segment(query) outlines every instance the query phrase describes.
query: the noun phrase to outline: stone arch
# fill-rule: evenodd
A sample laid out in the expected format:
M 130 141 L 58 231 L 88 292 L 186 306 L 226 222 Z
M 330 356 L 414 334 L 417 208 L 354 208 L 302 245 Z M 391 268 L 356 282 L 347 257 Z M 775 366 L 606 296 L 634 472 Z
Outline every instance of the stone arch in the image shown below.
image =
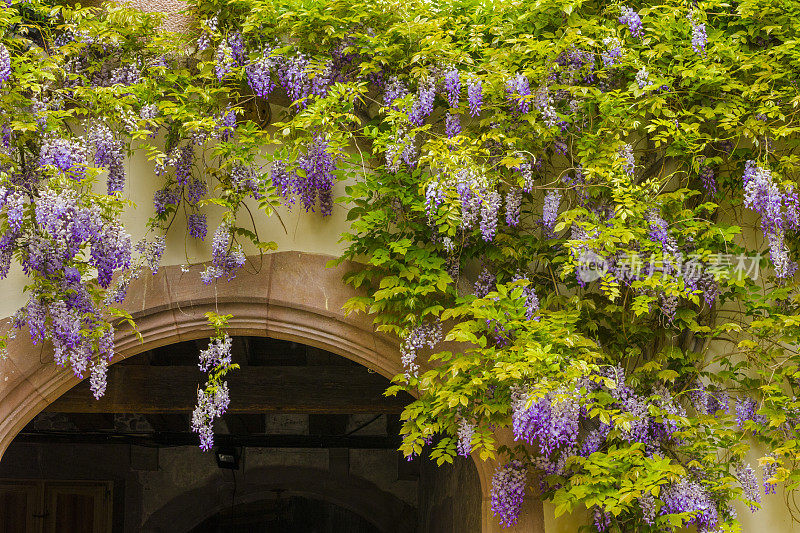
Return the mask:
M 125 328 L 117 332 L 115 340 L 117 354 L 112 364 L 147 350 L 178 342 L 208 337 L 211 331 L 207 325 L 205 313 L 209 311 L 232 315 L 229 331 L 231 335 L 253 335 L 295 341 L 326 350 L 359 363 L 389 378 L 402 371 L 397 342 L 387 337 L 374 333 L 370 319 L 362 315 L 345 316 L 342 306 L 355 292 L 340 281 L 349 267 L 326 268 L 327 256 L 296 252 L 281 252 L 251 259 L 246 269 L 230 281 L 204 287 L 199 281 L 200 264 L 184 272 L 179 266 L 162 267 L 155 275 L 142 277 L 132 284 L 124 307 L 136 320 L 138 333 Z M 80 381 L 71 371 L 54 366 L 48 346 L 33 346 L 27 333 L 23 332 L 9 344 L 9 358 L 1 363 L 0 369 L 6 378 L 0 400 L 0 455 L 23 427 L 48 405 Z
M 213 478 L 204 485 L 173 498 L 156 511 L 146 520 L 141 529 L 142 533 L 178 533 L 187 531 L 231 505 L 243 504 L 270 498 L 276 489 L 284 491 L 286 496 L 296 495 L 329 502 L 352 511 L 371 522 L 383 533 L 398 533 L 409 530 L 414 525 L 410 507 L 397 497 L 380 489 L 369 481 L 353 476 L 344 480 L 340 477 L 330 476 L 327 471 L 305 467 L 274 466 L 253 468 L 246 475 L 254 481 L 237 484 L 234 502 L 219 503 L 220 488 L 227 484 L 219 478 Z M 196 514 L 198 509 L 204 510 L 201 515 Z
M 244 270 L 230 281 L 206 287 L 199 282 L 199 273 L 205 266 L 197 265 L 185 270 L 176 265 L 163 267 L 154 275 L 146 275 L 132 283 L 124 307 L 136 320 L 138 333 L 123 328 L 115 334 L 116 362 L 150 349 L 178 342 L 208 337 L 211 331 L 206 323 L 205 312 L 210 311 L 232 315 L 229 331 L 231 335 L 250 335 L 295 341 L 326 350 L 359 363 L 389 378 L 402 371 L 397 340 L 375 332 L 370 317 L 362 315 L 345 315 L 342 309 L 344 302 L 359 293 L 342 282 L 343 275 L 355 265 L 345 264 L 332 268 L 325 266 L 333 257 L 317 254 L 298 252 L 279 252 L 249 259 Z M 49 347 L 33 346 L 25 331 L 8 344 L 9 357 L 0 363 L 0 375 L 5 376 L 0 394 L 0 458 L 16 435 L 40 412 L 64 393 L 80 382 L 70 370 L 58 368 L 53 362 Z M 490 510 L 491 477 L 496 463 L 474 457 L 482 492 L 482 532 L 500 530 Z M 540 501 L 531 501 L 531 510 L 526 511 L 533 521 L 523 520 L 526 531 L 543 531 Z M 10 320 L 6 319 L 0 327 L 8 328 Z

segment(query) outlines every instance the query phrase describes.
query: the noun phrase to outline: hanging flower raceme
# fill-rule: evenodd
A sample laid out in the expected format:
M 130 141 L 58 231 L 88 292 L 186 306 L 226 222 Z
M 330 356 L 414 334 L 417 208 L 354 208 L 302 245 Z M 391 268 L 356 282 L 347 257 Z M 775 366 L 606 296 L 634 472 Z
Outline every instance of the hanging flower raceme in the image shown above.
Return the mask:
M 11 76 L 11 62 L 10 55 L 8 49 L 4 45 L 0 44 L 0 87 L 2 87 Z
M 265 51 L 260 58 L 246 67 L 246 73 L 248 85 L 258 97 L 267 99 L 275 88 L 275 84 L 272 77 L 272 71 L 275 70 L 277 63 L 276 59 L 271 56 L 269 51 Z
M 44 282 L 35 289 L 25 309 L 24 317 L 29 326 L 32 340 L 35 344 L 48 339 L 52 342 L 55 362 L 63 367 L 69 363 L 76 375 L 82 378 L 87 369 L 92 366 L 91 388 L 96 397 L 102 395 L 104 390 L 105 368 L 102 362 L 92 363 L 93 359 L 101 357 L 110 358 L 113 354 L 113 339 L 110 328 L 100 317 L 100 312 L 89 289 L 90 279 L 84 280 L 76 265 L 94 269 L 97 283 L 101 288 L 108 288 L 113 274 L 129 267 L 131 255 L 130 237 L 117 220 L 103 217 L 96 205 L 84 205 L 81 197 L 72 189 L 57 190 L 47 187 L 39 190 L 34 212 L 35 226 L 23 226 L 27 244 L 22 260 L 23 267 L 28 274 Z M 18 320 L 14 326 L 18 328 L 24 324 L 24 320 Z M 99 342 L 94 338 L 99 331 Z
M 577 400 L 564 391 L 548 394 L 531 402 L 530 396 L 522 391 L 518 390 L 513 392 L 512 410 L 513 428 L 516 439 L 531 444 L 537 443 L 541 453 L 548 458 L 561 448 L 568 449 L 575 446 L 578 436 L 579 415 L 580 411 Z M 526 406 L 531 403 L 530 407 Z
M 230 46 L 227 43 L 223 42 L 218 45 L 215 56 L 216 65 L 215 66 L 215 72 L 218 80 L 221 81 L 228 76 L 233 69 L 234 63 Z
M 631 8 L 626 6 L 622 6 L 621 9 L 622 14 L 618 20 L 621 24 L 626 24 L 632 36 L 639 38 L 643 37 L 643 32 L 641 19 L 638 13 Z
M 522 201 L 522 189 L 513 185 L 506 194 L 505 202 L 506 206 L 506 223 L 510 226 L 515 227 L 519 224 L 520 212 Z
M 491 495 L 491 508 L 495 516 L 499 518 L 501 526 L 508 527 L 517 523 L 524 499 L 527 482 L 527 469 L 521 461 L 513 460 L 496 469 L 492 480 Z
M 506 84 L 506 91 L 515 111 L 521 114 L 527 114 L 530 110 L 530 98 L 531 92 L 528 79 L 524 74 L 518 73 L 509 79 Z
M 458 422 L 457 427 L 457 453 L 462 456 L 467 457 L 469 456 L 472 450 L 472 440 L 476 429 L 475 424 L 462 417 Z
M 670 514 L 691 513 L 690 517 L 683 520 L 683 526 L 696 525 L 699 531 L 714 531 L 720 520 L 717 504 L 706 490 L 697 482 L 688 478 L 684 478 L 676 483 L 668 485 L 662 492 L 660 497 L 664 503 L 661 509 L 661 515 Z
M 89 141 L 94 145 L 94 164 L 98 167 L 105 168 L 108 173 L 107 183 L 108 187 L 108 193 L 111 194 L 123 191 L 125 183 L 125 177 L 124 160 L 125 156 L 123 143 L 115 138 L 113 133 L 107 125 L 98 121 L 90 129 L 88 135 Z
M 218 19 L 216 15 L 203 22 L 204 28 L 197 41 L 197 48 L 199 52 L 201 52 L 209 48 L 211 44 L 211 34 L 217 31 Z
M 481 80 L 475 76 L 469 76 L 467 83 L 468 106 L 471 116 L 476 117 L 480 115 L 483 103 L 483 85 Z
M 475 296 L 478 298 L 485 298 L 488 294 L 496 289 L 496 276 L 492 274 L 486 265 L 484 265 L 475 284 L 474 289 Z
M 396 77 L 391 77 L 387 83 L 383 98 L 383 105 L 386 107 L 393 107 L 396 100 L 405 97 L 409 92 L 404 82 Z
M 412 105 L 409 115 L 409 122 L 416 126 L 422 126 L 425 119 L 432 113 L 434 106 L 434 102 L 436 94 L 436 87 L 434 82 L 430 75 L 418 84 L 416 99 Z
M 497 229 L 498 216 L 502 200 L 502 198 L 498 192 L 494 191 L 489 191 L 485 196 L 481 204 L 480 229 L 483 240 L 490 243 L 495 237 Z
M 207 348 L 200 352 L 199 361 L 199 367 L 201 371 L 208 372 L 218 367 L 228 367 L 231 363 L 232 338 L 226 334 L 222 337 L 212 339 Z
M 39 163 L 42 168 L 54 168 L 60 174 L 75 180 L 83 180 L 86 176 L 87 157 L 85 145 L 77 140 L 71 140 L 52 136 L 45 139 L 41 147 L 39 158 Z
M 461 126 L 460 115 L 457 113 L 448 113 L 445 118 L 446 118 L 445 122 L 446 124 L 445 128 L 446 134 L 448 138 L 453 138 L 461 133 Z
M 602 40 L 605 47 L 601 54 L 602 61 L 605 67 L 612 67 L 618 64 L 620 59 L 622 56 L 622 45 L 618 39 L 614 37 L 609 37 Z
M 297 165 L 303 172 L 297 174 L 294 190 L 300 197 L 301 203 L 306 211 L 313 211 L 318 197 L 320 211 L 323 216 L 331 215 L 333 206 L 332 189 L 335 178 L 334 173 L 337 169 L 337 159 L 331 152 L 329 144 L 323 135 L 316 135 L 307 147 L 306 153 L 298 158 Z
M 204 284 L 209 284 L 215 280 L 224 276 L 229 280 L 236 276 L 236 271 L 244 265 L 246 258 L 239 244 L 232 245 L 232 230 L 230 225 L 227 221 L 223 221 L 215 231 L 212 243 L 212 264 L 207 267 L 201 274 L 201 279 Z
M 302 109 L 307 106 L 307 98 L 311 93 L 312 88 L 310 79 L 307 71 L 309 62 L 305 55 L 301 53 L 293 57 L 282 57 L 277 68 L 279 82 L 286 92 L 290 99 L 298 108 Z
M 419 365 L 416 361 L 417 351 L 427 346 L 431 349 L 435 348 L 442 338 L 442 328 L 441 323 L 437 322 L 426 322 L 414 327 L 406 336 L 401 346 L 401 361 L 405 370 L 407 380 L 417 376 Z
M 691 22 L 692 28 L 691 44 L 694 52 L 705 57 L 706 54 L 707 36 L 705 23 L 700 22 L 696 17 L 695 13 L 693 10 L 685 17 Z
M 444 77 L 444 87 L 446 95 L 450 108 L 454 109 L 458 108 L 460 99 L 461 85 L 460 73 L 455 67 L 451 66 L 445 70 Z
M 166 188 L 158 191 L 154 194 L 154 209 L 156 214 L 160 215 L 166 212 L 169 206 L 177 207 L 179 205 L 181 198 L 179 189 L 170 189 Z
M 556 189 L 547 192 L 544 200 L 542 222 L 545 234 L 548 238 L 552 238 L 554 235 L 554 230 L 558 214 L 558 209 L 560 205 L 562 194 L 560 190 Z
M 761 227 L 769 243 L 770 255 L 775 271 L 776 278 L 790 278 L 797 269 L 797 264 L 790 259 L 788 247 L 785 242 L 785 231 L 800 228 L 800 216 L 798 216 L 798 200 L 797 195 L 793 188 L 782 189 L 773 179 L 771 171 L 760 166 L 751 160 L 746 163 L 743 175 L 744 193 L 744 206 L 753 210 L 761 215 Z
M 200 214 L 194 213 L 187 216 L 187 223 L 190 236 L 203 240 L 207 234 L 207 222 L 205 214 Z
M 193 411 L 191 424 L 192 430 L 200 436 L 200 450 L 207 451 L 213 447 L 214 439 L 213 422 L 224 414 L 228 407 L 230 402 L 229 390 L 227 382 L 223 382 L 209 390 L 198 390 L 197 405 Z

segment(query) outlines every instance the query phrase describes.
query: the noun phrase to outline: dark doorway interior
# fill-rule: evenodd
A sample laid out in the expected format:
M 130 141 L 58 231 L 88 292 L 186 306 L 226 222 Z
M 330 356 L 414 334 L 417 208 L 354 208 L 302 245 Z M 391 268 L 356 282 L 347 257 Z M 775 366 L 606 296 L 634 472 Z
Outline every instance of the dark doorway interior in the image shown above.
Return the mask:
M 195 528 L 189 533 L 284 533 L 288 532 L 299 533 L 379 533 L 378 529 L 364 518 L 349 510 L 328 502 L 295 496 L 289 496 L 237 505 L 212 516 Z
M 22 430 L 0 461 L 0 533 L 186 533 L 190 532 L 373 533 L 474 533 L 480 530 L 480 481 L 471 460 L 464 459 L 449 467 L 435 468 L 424 457 L 410 463 L 398 453 L 401 428 L 400 414 L 411 396 L 384 397 L 388 379 L 342 356 L 294 342 L 258 337 L 236 337 L 233 341 L 233 361 L 241 367 L 227 376 L 232 399 L 227 413 L 215 423 L 215 449 L 205 454 L 198 449 L 198 436 L 191 431 L 191 415 L 204 374 L 197 368 L 198 355 L 209 340 L 186 341 L 153 349 L 110 366 L 107 393 L 99 402 L 92 397 L 87 383 L 82 383 L 62 395 Z M 240 459 L 235 471 L 220 467 L 215 457 L 222 450 L 234 450 Z

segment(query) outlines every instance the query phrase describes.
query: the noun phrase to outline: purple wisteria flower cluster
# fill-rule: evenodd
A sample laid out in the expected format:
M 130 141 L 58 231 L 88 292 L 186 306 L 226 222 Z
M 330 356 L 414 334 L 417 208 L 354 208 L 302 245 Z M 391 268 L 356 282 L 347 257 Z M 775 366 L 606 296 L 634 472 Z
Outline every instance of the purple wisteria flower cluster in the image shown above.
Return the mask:
M 298 195 L 302 205 L 306 211 L 313 211 L 318 199 L 320 211 L 323 216 L 331 215 L 333 206 L 332 190 L 335 177 L 334 173 L 337 169 L 338 155 L 333 154 L 329 145 L 323 135 L 317 135 L 307 147 L 306 152 L 297 158 L 297 166 L 300 172 L 288 168 L 284 160 L 277 160 L 273 163 L 271 173 L 271 180 L 279 195 L 283 198 L 286 205 L 292 205 L 294 200 L 293 195 Z M 247 183 L 251 190 L 258 185 L 257 180 L 252 176 L 240 182 Z M 260 194 L 254 190 L 253 195 Z
M 224 336 L 215 338 L 211 340 L 208 346 L 205 350 L 201 350 L 198 365 L 201 371 L 208 372 L 218 367 L 225 367 L 230 366 L 231 360 L 232 338 L 226 334 Z
M 480 214 L 480 230 L 482 237 L 485 242 L 490 242 L 494 239 L 497 230 L 498 216 L 502 201 L 501 195 L 495 191 L 489 191 L 482 200 Z
M 480 115 L 483 104 L 483 84 L 479 77 L 474 76 L 470 76 L 467 81 L 467 90 L 469 111 L 471 116 L 476 117 Z
M 77 376 L 82 377 L 91 365 L 91 389 L 97 397 L 105 391 L 105 361 L 113 356 L 113 332 L 104 320 L 93 295 L 92 276 L 85 276 L 81 273 L 94 271 L 100 288 L 108 288 L 114 274 L 129 267 L 131 258 L 131 240 L 117 219 L 107 217 L 91 197 L 82 196 L 72 188 L 55 189 L 44 185 L 36 191 L 36 200 L 33 204 L 31 193 L 16 189 L 2 191 L 0 206 L 5 212 L 8 228 L 0 239 L 0 273 L 4 277 L 8 273 L 12 249 L 21 249 L 21 262 L 24 272 L 38 280 L 32 287 L 31 297 L 13 325 L 18 329 L 27 323 L 34 345 L 48 340 L 53 344 L 54 360 L 61 366 L 70 365 Z
M 197 50 L 201 52 L 209 48 L 211 44 L 211 35 L 216 32 L 218 28 L 218 18 L 216 15 L 203 22 L 204 28 L 197 41 Z
M 429 349 L 433 349 L 442 340 L 442 325 L 438 321 L 434 322 L 425 322 L 413 328 L 406 336 L 401 346 L 401 361 L 405 370 L 406 378 L 416 377 L 419 369 L 419 365 L 416 361 L 417 351 L 427 346 Z
M 208 390 L 204 389 L 198 390 L 197 405 L 193 412 L 191 426 L 193 431 L 199 435 L 200 439 L 200 450 L 207 451 L 213 447 L 214 439 L 213 422 L 224 414 L 228 407 L 230 402 L 229 389 L 226 381 Z
M 761 502 L 761 491 L 755 472 L 750 465 L 740 464 L 735 471 L 735 475 L 741 486 L 744 496 L 753 503 L 750 504 L 751 511 L 754 512 L 758 510 L 757 504 Z
M 271 55 L 271 50 L 267 50 L 262 53 L 260 58 L 247 66 L 246 69 L 247 82 L 250 87 L 257 96 L 264 99 L 268 98 L 275 88 L 275 83 L 272 72 L 276 71 L 279 63 L 277 59 Z
M 776 475 L 779 464 L 775 459 L 774 455 L 769 454 L 767 457 L 768 461 L 763 464 L 762 469 L 762 476 L 764 492 L 767 495 L 775 493 L 778 484 L 770 481 Z
M 476 425 L 465 418 L 461 418 L 458 422 L 457 427 L 457 451 L 458 455 L 465 457 L 469 456 L 472 450 L 472 440 L 476 430 Z
M 561 203 L 562 193 L 559 189 L 548 191 L 545 197 L 543 208 L 542 223 L 545 235 L 548 239 L 554 237 L 554 230 L 558 214 L 558 209 Z
M 204 284 L 210 284 L 215 280 L 224 276 L 229 280 L 235 277 L 237 270 L 244 265 L 246 258 L 240 245 L 232 243 L 232 229 L 230 225 L 227 221 L 223 221 L 217 228 L 214 234 L 212 244 L 212 264 L 207 267 L 201 274 L 201 279 Z
M 194 213 L 187 215 L 187 223 L 189 235 L 200 240 L 204 240 L 207 234 L 207 219 L 205 214 Z
M 118 193 L 123 191 L 125 183 L 125 176 L 124 161 L 125 155 L 123 142 L 115 138 L 113 132 L 105 123 L 97 122 L 89 129 L 88 138 L 94 148 L 94 164 L 98 167 L 104 168 L 108 171 L 107 182 L 108 194 Z
M 704 156 L 700 158 L 700 178 L 705 189 L 712 197 L 717 194 L 717 187 L 715 177 L 714 168 L 706 163 L 706 159 Z
M 425 204 L 425 208 L 429 221 L 435 220 L 436 211 L 443 202 L 445 193 L 441 183 L 437 181 L 431 181 L 426 188 Z
M 230 182 L 236 192 L 253 198 L 257 200 L 263 198 L 261 187 L 261 180 L 254 166 L 237 164 L 232 167 L 230 174 Z
M 526 316 L 526 320 L 539 320 L 539 318 L 535 316 L 541 306 L 536 292 L 535 287 L 532 283 L 530 283 L 522 289 L 522 294 L 525 299 Z M 519 270 L 512 279 L 512 281 L 529 281 Z
M 436 86 L 434 78 L 430 75 L 418 83 L 417 93 L 408 116 L 410 123 L 415 126 L 422 126 L 425 119 L 433 112 L 436 93 Z
M 474 293 L 477 298 L 485 298 L 488 294 L 496 289 L 497 277 L 493 274 L 492 274 L 487 265 L 483 265 L 482 269 L 474 286 Z
M 579 405 L 575 397 L 563 391 L 533 398 L 522 389 L 512 391 L 512 427 L 516 439 L 531 444 L 537 443 L 541 452 L 548 461 L 561 448 L 568 449 L 573 448 L 577 442 L 580 410 Z
M 684 478 L 677 482 L 669 485 L 662 491 L 661 498 L 663 502 L 661 514 L 674 514 L 691 513 L 689 517 L 683 519 L 683 526 L 696 525 L 698 532 L 710 533 L 716 531 L 720 518 L 717 503 L 700 483 L 689 478 Z
M 643 30 L 640 16 L 636 11 L 631 8 L 626 6 L 621 6 L 621 15 L 618 20 L 622 24 L 626 24 L 632 36 L 639 38 L 643 37 Z
M 2 87 L 11 76 L 11 60 L 10 55 L 8 49 L 4 45 L 0 44 L 0 87 Z
M 445 117 L 445 131 L 448 138 L 453 138 L 460 134 L 462 130 L 461 127 L 460 114 L 456 113 L 448 113 Z
M 691 22 L 692 28 L 691 44 L 694 52 L 705 57 L 706 54 L 707 36 L 705 23 L 699 22 L 696 17 L 695 12 L 691 11 L 686 18 Z
M 233 71 L 234 64 L 231 47 L 224 41 L 219 43 L 215 55 L 215 72 L 218 80 L 221 81 L 225 78 Z
M 523 196 L 523 192 L 520 187 L 512 186 L 508 191 L 505 198 L 506 214 L 506 222 L 510 227 L 515 227 L 519 224 L 521 207 Z
M 609 37 L 602 40 L 605 47 L 601 54 L 602 61 L 605 67 L 612 67 L 618 64 L 619 60 L 622 56 L 622 45 L 618 39 L 614 37 Z
M 524 74 L 518 73 L 510 78 L 506 83 L 506 92 L 513 105 L 514 111 L 521 114 L 527 114 L 530 110 L 530 99 L 531 91 L 528 79 Z
M 527 468 L 521 461 L 513 460 L 496 469 L 492 480 L 491 495 L 491 508 L 495 516 L 499 518 L 501 526 L 508 527 L 517 523 L 525 495 L 527 484 Z
M 637 73 L 635 79 L 639 88 L 644 89 L 651 84 L 650 78 L 650 74 L 646 67 L 643 66 Z
M 58 174 L 79 181 L 86 177 L 87 160 L 86 147 L 82 140 L 72 140 L 59 137 L 52 136 L 45 138 L 42 144 L 39 157 L 39 163 L 42 168 L 54 168 Z
M 757 413 L 758 407 L 757 403 L 752 397 L 742 397 L 737 399 L 735 409 L 735 417 L 737 425 L 740 429 L 744 428 L 746 422 L 750 421 L 754 422 L 757 426 L 761 426 L 767 423 L 767 420 L 765 416 Z
M 331 215 L 333 206 L 332 189 L 335 178 L 334 173 L 337 169 L 337 157 L 332 153 L 328 141 L 321 135 L 317 135 L 307 148 L 306 153 L 298 158 L 297 163 L 298 167 L 304 171 L 302 175 L 295 173 L 294 190 L 300 197 L 301 203 L 306 211 L 313 211 L 317 198 L 319 198 L 319 206 L 322 216 Z
M 771 171 L 760 166 L 756 162 L 751 160 L 746 163 L 742 178 L 744 187 L 744 206 L 753 210 L 760 214 L 762 230 L 769 243 L 770 256 L 777 278 L 789 278 L 797 271 L 797 263 L 789 258 L 789 250 L 785 240 L 785 231 L 800 229 L 800 204 L 797 193 L 793 187 L 782 188 L 773 177 Z
M 567 467 L 567 460 L 573 456 L 588 457 L 604 447 L 612 429 L 616 428 L 616 437 L 633 444 L 643 442 L 648 457 L 661 452 L 664 446 L 680 443 L 675 435 L 680 429 L 679 421 L 687 414 L 664 385 L 655 385 L 650 394 L 638 394 L 626 384 L 624 370 L 619 367 L 606 367 L 597 375 L 584 378 L 571 387 L 563 387 L 548 391 L 536 390 L 520 384 L 511 388 L 510 397 L 512 424 L 515 439 L 537 447 L 541 455 L 534 459 L 534 464 L 546 474 L 569 477 L 573 474 Z M 589 416 L 595 393 L 600 393 L 613 399 L 613 404 L 604 407 L 618 411 L 607 424 Z M 646 512 L 654 516 L 654 506 Z
M 633 148 L 630 144 L 624 144 L 618 152 L 618 157 L 622 160 L 623 164 L 623 169 L 629 176 L 633 176 L 635 172 L 635 168 L 636 164 Z
M 444 87 L 446 98 L 451 109 L 456 109 L 459 107 L 461 88 L 461 80 L 459 71 L 455 67 L 451 66 L 445 70 L 444 77 Z
M 565 468 L 566 458 L 573 455 L 589 456 L 603 447 L 611 427 L 588 419 L 589 407 L 580 405 L 578 399 L 582 397 L 581 391 L 555 390 L 544 395 L 533 396 L 521 386 L 511 390 L 512 428 L 517 439 L 530 444 L 536 444 L 542 456 L 533 463 L 546 473 L 570 477 L 570 473 Z M 682 407 L 676 403 L 665 387 L 655 387 L 650 397 L 638 395 L 625 384 L 624 373 L 621 368 L 609 368 L 601 374 L 615 382 L 615 386 L 607 391 L 619 406 L 621 420 L 625 420 L 626 426 L 620 427 L 620 437 L 633 443 L 645 442 L 648 455 L 656 454 L 662 443 L 676 442 L 672 436 L 679 429 L 675 421 L 687 415 Z M 643 495 L 639 502 L 644 520 L 652 525 L 657 515 L 691 513 L 690 517 L 684 519 L 684 525 L 696 524 L 701 531 L 712 531 L 719 521 L 718 504 L 698 482 L 686 478 L 664 489 L 660 497 L 663 503 L 659 511 L 652 495 Z M 753 494 L 754 478 L 751 470 L 742 469 L 738 477 L 751 499 L 760 502 L 760 495 Z M 610 516 L 598 507 L 595 514 L 597 530 L 603 531 L 610 527 Z M 580 387 L 586 393 L 592 393 L 600 387 L 598 379 L 586 379 Z M 651 414 L 654 407 L 663 412 L 664 416 L 655 417 Z

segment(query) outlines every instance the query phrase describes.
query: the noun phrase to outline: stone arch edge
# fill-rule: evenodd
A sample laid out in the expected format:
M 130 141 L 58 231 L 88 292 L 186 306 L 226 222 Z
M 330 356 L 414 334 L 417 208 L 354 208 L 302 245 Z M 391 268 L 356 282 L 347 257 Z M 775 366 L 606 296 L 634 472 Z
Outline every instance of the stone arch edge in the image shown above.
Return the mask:
M 342 307 L 346 300 L 357 294 L 341 282 L 342 276 L 352 265 L 326 269 L 325 263 L 332 257 L 298 252 L 280 252 L 267 256 L 266 267 L 257 272 L 244 272 L 229 282 L 221 282 L 213 288 L 200 284 L 198 273 L 202 266 L 193 268 L 187 273 L 176 266 L 163 267 L 157 274 L 138 279 L 130 288 L 126 307 L 136 321 L 138 334 L 128 328 L 116 332 L 114 364 L 148 350 L 177 342 L 205 338 L 212 334 L 204 314 L 209 311 L 232 315 L 229 329 L 230 335 L 249 335 L 295 341 L 326 350 L 356 362 L 390 378 L 402 371 L 397 342 L 375 333 L 369 320 L 363 316 L 345 316 Z M 9 344 L 9 352 L 17 353 L 17 358 L 38 359 L 38 364 L 28 364 L 28 371 L 18 369 L 18 378 L 4 390 L 0 389 L 0 457 L 13 439 L 39 412 L 81 381 L 70 370 L 56 367 L 46 347 L 32 345 L 26 330 Z M 21 361 L 15 367 L 24 368 Z

